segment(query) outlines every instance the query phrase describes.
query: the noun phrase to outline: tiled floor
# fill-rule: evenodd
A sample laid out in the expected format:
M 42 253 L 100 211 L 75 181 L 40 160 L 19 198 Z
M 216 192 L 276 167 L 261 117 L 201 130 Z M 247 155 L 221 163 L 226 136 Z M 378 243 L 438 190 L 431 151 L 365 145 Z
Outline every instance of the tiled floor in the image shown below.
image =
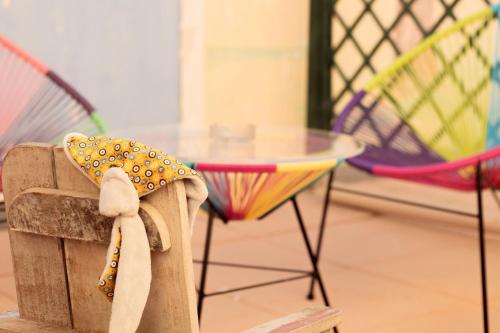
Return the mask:
M 342 332 L 481 332 L 478 250 L 476 223 L 471 219 L 396 205 L 334 192 L 320 266 L 332 301 L 343 313 Z M 211 259 L 216 260 L 299 268 L 309 268 L 306 252 L 293 213 L 292 206 L 288 204 L 263 221 L 244 223 L 216 224 Z M 234 332 L 320 302 L 308 302 L 305 297 L 309 281 L 302 280 L 206 299 L 202 323 L 202 332 Z M 452 206 L 471 211 L 475 208 L 475 196 L 469 193 L 458 193 L 387 180 L 374 180 L 350 174 L 345 185 L 428 202 Z M 486 207 L 491 323 L 492 333 L 500 330 L 500 212 L 489 194 L 485 193 Z M 209 270 L 208 287 L 211 292 L 286 276 L 287 274 L 211 266 Z M 15 295 L 6 229 L 0 230 L 0 310 L 15 308 Z M 298 199 L 313 239 L 317 235 L 322 196 L 317 189 L 301 195 Z M 194 257 L 200 258 L 203 247 L 206 215 L 200 214 L 193 238 Z

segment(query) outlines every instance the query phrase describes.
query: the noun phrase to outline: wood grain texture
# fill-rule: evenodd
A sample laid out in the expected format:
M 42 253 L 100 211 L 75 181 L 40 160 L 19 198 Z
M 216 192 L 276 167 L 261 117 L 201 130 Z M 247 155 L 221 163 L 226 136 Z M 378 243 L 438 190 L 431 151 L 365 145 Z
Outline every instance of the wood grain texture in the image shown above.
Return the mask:
M 12 230 L 20 231 L 67 239 L 89 241 L 104 244 L 109 244 L 114 219 L 99 214 L 99 198 L 97 194 L 52 189 L 32 188 L 18 194 L 11 204 L 9 212 L 9 225 Z M 144 203 L 139 210 L 139 214 L 144 222 L 151 250 L 158 251 L 166 251 L 170 246 L 170 239 L 166 225 L 158 211 L 151 205 Z
M 54 160 L 57 188 L 63 190 L 70 190 L 82 192 L 99 194 L 99 188 L 92 182 L 79 170 L 75 166 L 74 167 L 66 156 L 62 147 L 54 147 L 53 152 L 54 156 Z
M 10 237 L 18 302 L 18 306 L 22 318 L 37 321 L 49 323 L 66 327 L 71 327 L 71 322 L 66 283 L 65 266 L 62 251 L 62 244 L 60 239 L 13 231 L 9 232 Z
M 19 318 L 18 313 L 9 313 L 5 314 L 0 314 L 0 333 L 75 333 L 75 331 L 71 329 L 57 327 L 49 324 L 36 322 L 22 319 Z
M 19 312 L 21 318 L 41 322 L 67 327 L 71 327 L 71 319 L 68 293 L 66 286 L 65 268 L 62 241 L 56 238 L 40 236 L 13 231 L 9 231 L 15 278 Z M 53 171 L 53 157 L 51 145 L 35 144 L 24 144 L 17 146 L 10 150 L 5 158 L 3 168 L 3 186 L 7 213 L 15 196 L 25 190 L 35 187 L 52 188 L 56 186 Z
M 180 182 L 174 182 L 145 197 L 145 201 L 155 206 L 162 215 L 170 233 L 172 247 L 168 252 L 152 252 L 152 280 L 150 293 L 138 332 L 151 333 L 161 332 L 178 333 L 199 333 L 196 305 L 196 297 L 191 248 L 191 237 L 190 224 L 188 219 L 187 204 L 184 184 Z
M 107 249 L 107 245 L 95 244 L 83 241 L 71 240 L 65 240 L 66 262 L 71 300 L 74 329 L 89 332 L 107 332 L 111 313 L 111 304 L 97 288 L 97 282 L 105 264 L 105 256 Z
M 55 180 L 53 176 L 53 163 L 52 146 L 44 144 L 22 144 L 14 147 L 6 154 L 3 165 L 2 178 L 4 198 L 7 210 L 10 204 L 16 195 L 27 189 L 34 187 L 51 188 L 55 188 Z
M 64 239 L 64 244 L 68 282 L 70 293 L 73 322 L 74 329 L 89 332 L 106 332 L 108 328 L 109 320 L 111 312 L 111 305 L 98 289 L 97 284 L 98 279 L 104 267 L 107 249 L 107 245 L 94 244 L 77 240 Z M 56 178 L 58 189 L 63 190 L 85 192 L 89 196 L 93 194 L 98 196 L 99 192 L 98 188 L 76 168 L 71 164 L 65 155 L 62 148 L 54 148 L 54 155 L 56 174 Z
M 338 326 L 340 322 L 340 318 L 339 311 L 326 307 L 321 307 L 319 308 L 309 308 L 272 321 L 246 331 L 243 333 L 316 333 L 331 332 L 332 328 Z

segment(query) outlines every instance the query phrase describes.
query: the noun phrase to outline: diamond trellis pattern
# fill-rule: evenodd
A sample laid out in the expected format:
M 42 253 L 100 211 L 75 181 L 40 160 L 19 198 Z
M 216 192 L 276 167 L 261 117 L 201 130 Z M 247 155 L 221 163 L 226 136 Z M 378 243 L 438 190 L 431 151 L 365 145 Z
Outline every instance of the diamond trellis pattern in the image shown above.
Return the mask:
M 332 19 L 332 37 L 330 42 L 332 49 L 332 62 L 329 70 L 332 76 L 339 76 L 332 79 L 331 96 L 334 115 L 338 114 L 355 93 L 360 90 L 370 77 L 366 73 L 373 75 L 379 71 L 398 56 L 437 30 L 475 11 L 490 5 L 493 1 L 483 0 L 337 0 L 332 0 L 333 4 Z M 348 59 L 361 57 L 362 61 L 353 62 Z
M 479 160 L 483 163 L 484 178 L 490 186 L 500 187 L 499 165 L 500 157 L 500 115 L 498 100 L 500 86 L 497 71 L 500 66 L 500 43 L 498 38 L 500 31 L 500 5 L 473 13 L 452 26 L 435 33 L 431 38 L 421 43 L 381 72 L 361 89 L 345 108 L 336 121 L 334 130 L 350 134 L 369 143 L 364 153 L 349 160 L 351 164 L 375 174 L 415 181 L 462 190 L 476 190 L 475 168 Z
M 333 110 L 343 108 L 332 129 L 337 132 L 350 134 L 368 143 L 364 152 L 348 160 L 349 164 L 375 175 L 409 181 L 456 190 L 475 191 L 477 195 L 477 213 L 468 215 L 478 218 L 480 240 L 481 282 L 483 332 L 489 332 L 488 301 L 483 223 L 482 188 L 489 188 L 495 192 L 500 186 L 500 82 L 498 72 L 500 61 L 500 5 L 467 11 L 467 18 L 460 14 L 464 5 L 489 5 L 487 0 L 400 0 L 401 11 L 396 17 L 389 33 L 385 30 L 380 40 L 386 39 L 398 54 L 413 43 L 412 34 L 402 34 L 406 29 L 413 30 L 413 36 L 421 37 L 432 34 L 378 73 L 369 82 L 360 83 L 356 73 L 348 78 L 341 87 L 334 87 L 333 97 L 339 99 L 358 91 L 345 107 L 337 104 Z M 389 196 L 358 192 L 365 195 L 416 206 L 458 214 L 463 212 L 428 204 L 421 204 Z M 373 56 L 375 49 L 363 55 L 365 68 L 373 69 Z M 433 11 L 422 5 L 441 5 L 439 15 L 433 15 Z M 367 0 L 365 9 L 361 15 L 374 15 L 369 9 L 374 1 Z M 443 29 L 438 29 L 458 19 L 459 21 Z M 333 50 L 337 52 L 340 44 L 333 43 Z M 422 19 L 418 12 L 429 15 Z M 354 24 L 345 30 L 356 29 Z M 346 40 L 355 34 L 346 34 Z M 335 64 L 342 67 L 338 59 Z M 406 25 L 404 30 L 400 24 Z

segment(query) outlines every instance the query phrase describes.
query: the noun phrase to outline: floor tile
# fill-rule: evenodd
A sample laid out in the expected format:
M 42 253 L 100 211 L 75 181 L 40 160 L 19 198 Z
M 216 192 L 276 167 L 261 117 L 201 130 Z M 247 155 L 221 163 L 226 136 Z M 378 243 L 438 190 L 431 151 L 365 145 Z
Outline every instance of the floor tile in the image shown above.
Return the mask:
M 333 306 L 341 310 L 343 314 L 342 332 L 352 333 L 433 332 L 480 332 L 482 323 L 479 290 L 477 223 L 474 219 L 429 211 L 333 191 L 320 261 L 320 268 Z M 216 220 L 210 260 L 311 270 L 310 263 L 292 206 L 287 204 L 262 221 L 224 223 Z M 310 279 L 296 281 L 207 298 L 203 309 L 202 332 L 236 332 L 310 306 L 322 304 L 316 288 L 316 299 L 312 301 L 306 299 Z M 336 184 L 413 200 L 474 211 L 475 198 L 473 193 L 462 193 L 384 179 L 372 179 L 362 174 L 353 173 L 341 178 Z M 500 210 L 489 193 L 484 193 L 487 233 L 487 251 L 491 324 L 492 331 L 500 330 L 500 258 Z M 220 292 L 244 285 L 288 277 L 294 274 L 248 269 L 210 266 L 207 287 L 208 292 Z M 0 311 L 15 308 L 15 291 L 6 229 L 0 229 Z M 311 241 L 314 245 L 318 234 L 324 191 L 324 183 L 300 195 L 298 200 Z M 205 213 L 200 213 L 192 237 L 194 258 L 202 257 L 207 222 Z M 200 266 L 195 264 L 195 276 L 199 280 Z

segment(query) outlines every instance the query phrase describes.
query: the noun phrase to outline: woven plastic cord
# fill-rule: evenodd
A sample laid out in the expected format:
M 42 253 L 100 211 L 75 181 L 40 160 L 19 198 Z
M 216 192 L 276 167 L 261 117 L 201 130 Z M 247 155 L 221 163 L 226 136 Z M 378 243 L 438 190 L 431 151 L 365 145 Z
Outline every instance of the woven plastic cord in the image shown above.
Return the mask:
M 339 117 L 335 125 L 335 131 L 351 134 L 369 144 L 362 155 L 349 160 L 351 164 L 373 173 L 464 190 L 474 190 L 474 168 L 479 161 L 484 162 L 485 185 L 499 185 L 497 171 L 498 167 L 497 154 L 500 141 L 500 64 L 499 27 L 496 13 L 500 7 L 495 5 L 456 23 L 452 26 L 429 37 L 413 49 L 399 58 L 394 64 L 378 74 L 366 87 L 355 96 Z
M 23 142 L 59 142 L 67 132 L 75 131 L 91 135 L 105 132 L 105 127 L 99 116 L 91 105 L 68 84 L 55 73 L 0 35 L 0 175 L 1 171 L 2 160 L 7 150 L 16 144 Z M 2 188 L 0 180 L 0 193 Z

